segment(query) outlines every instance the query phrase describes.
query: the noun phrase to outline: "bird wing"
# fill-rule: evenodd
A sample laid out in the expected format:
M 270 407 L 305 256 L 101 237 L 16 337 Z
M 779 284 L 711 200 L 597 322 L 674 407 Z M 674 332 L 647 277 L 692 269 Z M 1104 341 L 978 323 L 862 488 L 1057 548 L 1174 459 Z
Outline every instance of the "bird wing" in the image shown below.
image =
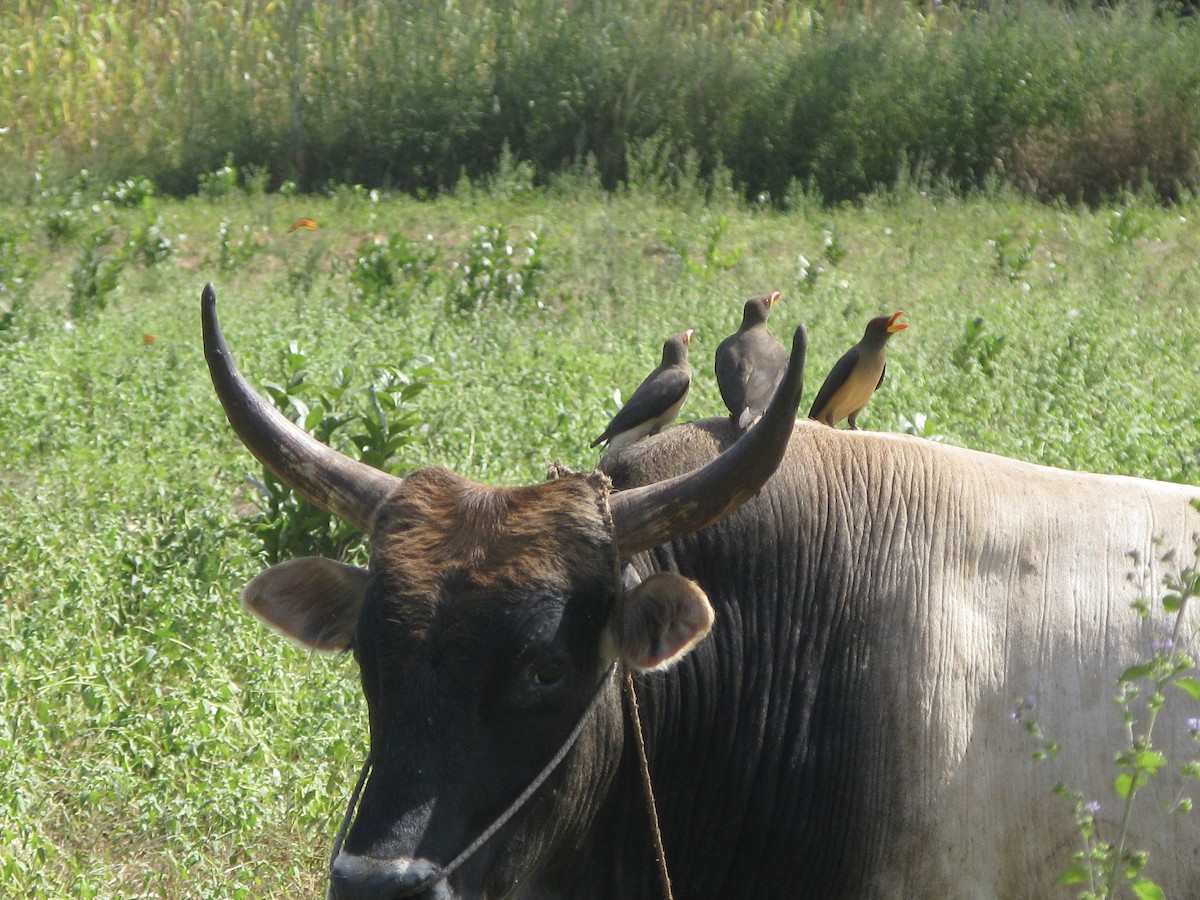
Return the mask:
M 876 385 L 876 391 L 882 385 L 886 371 L 886 363 L 881 370 L 880 374 L 879 379 Z
M 679 366 L 671 366 L 664 369 L 657 369 L 640 384 L 623 407 L 618 411 L 604 431 L 590 446 L 594 447 L 639 424 L 661 415 L 685 397 L 690 387 L 691 375 L 687 368 Z
M 809 418 L 819 418 L 826 406 L 831 402 L 839 388 L 844 385 L 858 362 L 859 358 L 859 349 L 857 345 L 846 352 L 835 364 L 826 378 L 819 391 L 809 413 Z
M 783 377 L 788 361 L 788 353 L 781 343 L 770 336 L 769 343 L 765 341 L 755 354 L 755 364 L 747 380 L 745 394 L 745 406 L 757 413 L 765 410 Z
M 737 334 L 726 339 L 718 346 L 714 363 L 714 369 L 720 394 L 727 408 L 736 416 L 746 407 L 746 388 L 754 369 L 752 361 L 747 357 L 739 343 Z

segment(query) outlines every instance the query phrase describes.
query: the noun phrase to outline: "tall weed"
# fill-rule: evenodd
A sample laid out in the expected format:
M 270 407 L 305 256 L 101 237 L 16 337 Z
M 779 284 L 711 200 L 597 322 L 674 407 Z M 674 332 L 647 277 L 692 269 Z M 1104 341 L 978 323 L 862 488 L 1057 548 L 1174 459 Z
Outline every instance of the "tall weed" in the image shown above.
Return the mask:
M 427 387 L 433 375 L 428 358 L 410 358 L 399 364 L 379 366 L 368 370 L 349 365 L 339 368 L 330 380 L 321 380 L 310 370 L 308 356 L 295 341 L 281 354 L 281 380 L 264 382 L 263 388 L 276 407 L 312 436 L 352 457 L 390 474 L 401 474 L 404 467 L 401 451 L 413 438 L 412 432 L 421 422 L 414 399 Z M 252 528 L 262 541 L 265 558 L 271 563 L 306 555 L 318 555 L 341 559 L 361 553 L 367 537 L 330 514 L 309 503 L 264 467 L 261 478 L 252 480 L 261 512 Z

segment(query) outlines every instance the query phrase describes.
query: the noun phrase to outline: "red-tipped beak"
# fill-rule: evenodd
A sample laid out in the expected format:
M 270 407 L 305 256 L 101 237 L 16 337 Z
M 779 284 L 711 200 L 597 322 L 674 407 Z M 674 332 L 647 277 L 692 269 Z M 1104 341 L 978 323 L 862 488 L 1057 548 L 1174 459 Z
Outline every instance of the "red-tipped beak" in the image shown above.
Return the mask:
M 776 303 L 781 296 L 781 291 L 773 291 L 769 296 L 766 301 L 766 305 L 769 309 Z
M 684 332 L 683 338 L 683 343 L 686 345 L 690 344 L 691 339 L 695 333 L 695 329 L 689 329 Z
M 905 313 L 902 311 L 897 311 L 889 317 L 886 329 L 887 333 L 893 333 L 904 330 L 908 327 L 907 323 L 900 323 L 896 320 Z

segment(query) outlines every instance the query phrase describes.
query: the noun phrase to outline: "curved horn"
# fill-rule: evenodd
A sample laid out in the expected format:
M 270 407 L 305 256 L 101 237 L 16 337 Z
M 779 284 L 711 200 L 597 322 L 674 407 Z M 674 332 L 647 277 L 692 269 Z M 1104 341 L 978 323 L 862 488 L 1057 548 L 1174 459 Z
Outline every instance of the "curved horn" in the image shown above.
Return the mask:
M 610 502 L 619 555 L 625 558 L 702 528 L 730 513 L 756 493 L 775 471 L 782 459 L 791 435 L 802 391 L 807 335 L 803 325 L 796 329 L 786 372 L 763 417 L 729 449 L 700 469 L 660 482 L 614 493 Z
M 315 439 L 285 416 L 253 390 L 235 366 L 217 320 L 215 290 L 207 283 L 201 297 L 204 352 L 215 389 L 233 429 L 253 455 L 278 477 L 313 504 L 367 533 L 372 533 L 379 508 L 400 484 L 402 480 L 344 455 Z

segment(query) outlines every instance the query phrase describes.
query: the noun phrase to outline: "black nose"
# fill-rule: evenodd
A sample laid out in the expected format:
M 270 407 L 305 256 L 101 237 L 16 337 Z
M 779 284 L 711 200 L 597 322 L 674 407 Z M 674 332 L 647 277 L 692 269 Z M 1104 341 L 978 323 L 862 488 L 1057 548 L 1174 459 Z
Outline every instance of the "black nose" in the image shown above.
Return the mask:
M 379 859 L 344 853 L 338 855 L 333 864 L 330 875 L 329 900 L 395 900 L 418 897 L 434 900 L 450 900 L 451 894 L 441 877 L 441 868 L 428 860 L 408 858 Z

